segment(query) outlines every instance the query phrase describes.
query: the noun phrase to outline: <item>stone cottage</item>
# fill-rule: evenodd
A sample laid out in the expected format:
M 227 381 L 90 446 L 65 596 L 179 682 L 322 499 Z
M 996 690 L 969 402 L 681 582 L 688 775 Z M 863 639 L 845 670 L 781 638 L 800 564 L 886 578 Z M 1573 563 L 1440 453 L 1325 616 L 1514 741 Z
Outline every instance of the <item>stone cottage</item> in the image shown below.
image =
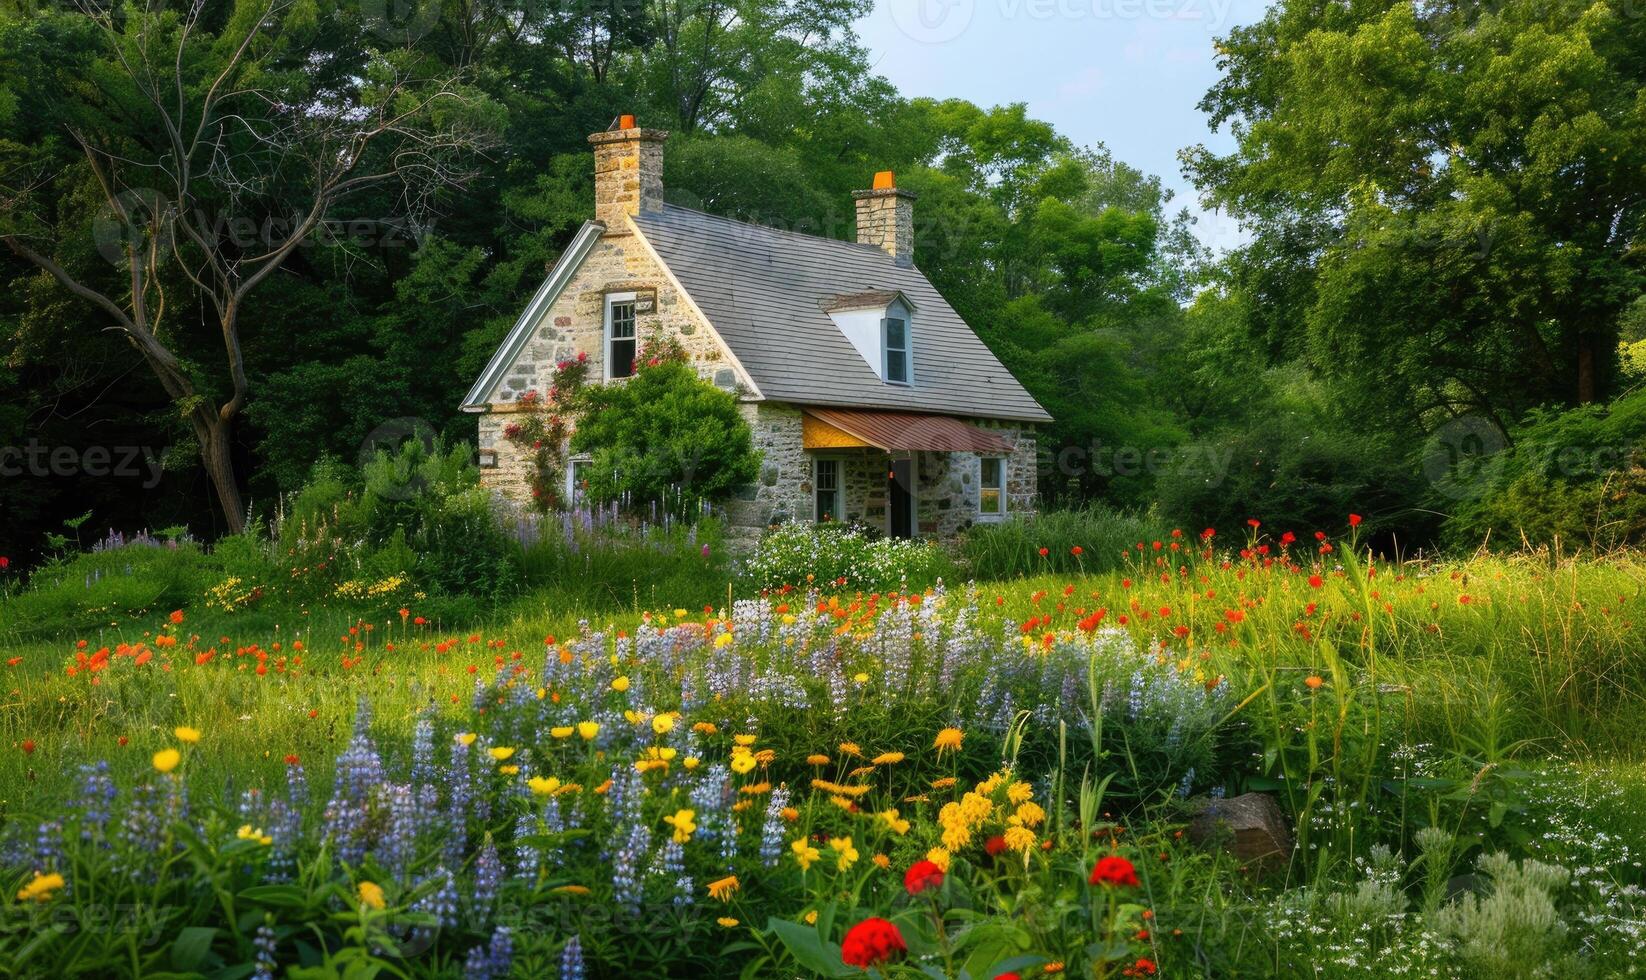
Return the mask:
M 529 494 L 530 464 L 525 451 L 504 438 L 503 431 L 527 392 L 545 392 L 558 361 L 587 354 L 590 382 L 620 383 L 633 372 L 636 350 L 649 336 L 663 332 L 679 340 L 702 378 L 737 395 L 763 460 L 758 481 L 744 488 L 728 508 L 733 528 L 755 529 L 792 520 L 861 522 L 900 537 L 949 536 L 971 524 L 1029 511 L 1035 506 L 1035 425 L 1051 419 L 914 265 L 913 194 L 896 187 L 892 173 L 877 173 L 870 190 L 856 192 L 856 242 L 841 241 L 740 222 L 665 203 L 661 174 L 666 133 L 639 127 L 626 115 L 611 130 L 593 134 L 596 211 L 555 264 L 463 402 L 462 410 L 477 414 L 483 478 L 498 492 L 521 499 Z M 567 465 L 568 497 L 575 499 L 580 461 Z

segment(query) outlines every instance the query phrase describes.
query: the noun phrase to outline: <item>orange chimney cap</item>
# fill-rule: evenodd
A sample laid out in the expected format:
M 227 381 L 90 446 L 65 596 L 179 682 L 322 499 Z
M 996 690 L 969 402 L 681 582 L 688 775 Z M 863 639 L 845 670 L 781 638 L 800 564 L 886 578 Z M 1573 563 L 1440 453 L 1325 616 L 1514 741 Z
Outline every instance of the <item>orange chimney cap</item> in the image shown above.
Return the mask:
M 872 188 L 875 190 L 895 189 L 895 179 L 893 171 L 880 171 L 874 175 Z
M 624 114 L 619 117 L 619 123 L 618 128 L 621 130 L 627 130 L 637 128 L 636 117 L 631 114 Z

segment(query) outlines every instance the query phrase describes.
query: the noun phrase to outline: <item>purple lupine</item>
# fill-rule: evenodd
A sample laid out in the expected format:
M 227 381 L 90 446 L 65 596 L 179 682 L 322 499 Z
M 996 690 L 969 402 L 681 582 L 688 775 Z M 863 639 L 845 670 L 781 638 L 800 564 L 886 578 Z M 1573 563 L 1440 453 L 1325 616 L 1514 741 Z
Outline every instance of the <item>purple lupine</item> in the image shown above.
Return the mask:
M 558 980 L 584 980 L 586 974 L 579 935 L 574 934 L 566 943 L 562 950 L 560 961 L 560 968 Z
M 252 976 L 253 980 L 273 980 L 273 971 L 277 964 L 275 957 L 277 943 L 274 931 L 266 921 L 257 928 L 253 941 L 253 945 L 256 951 L 255 960 L 255 970 Z
M 639 914 L 644 891 L 639 872 L 641 862 L 650 849 L 651 832 L 644 824 L 634 823 L 625 840 L 616 847 L 611 859 L 614 904 L 632 914 Z
M 81 766 L 80 770 L 81 780 L 80 795 L 75 808 L 80 826 L 80 838 L 85 841 L 103 837 L 112 814 L 112 808 L 117 795 L 117 788 L 109 772 L 109 764 L 105 759 Z
M 759 853 L 763 866 L 775 868 L 783 851 L 784 821 L 782 811 L 788 804 L 790 796 L 788 788 L 777 788 L 771 793 L 764 816 L 760 849 Z
M 447 780 L 448 790 L 447 829 L 442 851 L 444 861 L 451 866 L 461 865 L 466 847 L 472 792 L 472 774 L 469 759 L 469 746 L 463 739 L 454 739 Z
M 487 909 L 495 899 L 499 890 L 503 875 L 503 866 L 494 842 L 488 832 L 476 861 L 474 873 L 473 900 L 476 908 Z
M 439 882 L 438 887 L 414 903 L 413 910 L 433 917 L 436 921 L 434 927 L 420 926 L 415 929 L 413 934 L 416 941 L 423 943 L 432 942 L 436 930 L 455 928 L 459 921 L 459 895 L 455 881 L 450 871 L 441 865 L 421 884 L 425 885 L 431 881 Z

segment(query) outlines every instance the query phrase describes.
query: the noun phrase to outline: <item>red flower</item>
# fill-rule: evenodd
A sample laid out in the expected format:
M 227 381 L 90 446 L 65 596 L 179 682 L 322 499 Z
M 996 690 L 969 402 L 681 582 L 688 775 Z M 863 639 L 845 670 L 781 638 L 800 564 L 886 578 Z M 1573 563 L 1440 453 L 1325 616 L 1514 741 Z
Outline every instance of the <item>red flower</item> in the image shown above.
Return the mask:
M 1002 853 L 1006 850 L 1007 846 L 1002 835 L 994 835 L 985 842 L 985 851 L 991 856 L 996 856 Z
M 1123 976 L 1138 976 L 1153 975 L 1157 973 L 1157 968 L 1155 963 L 1147 958 L 1139 958 L 1134 964 L 1123 971 Z
M 1078 557 L 1083 554 L 1083 548 L 1078 545 L 1071 547 L 1071 555 Z
M 1041 557 L 1046 557 L 1049 553 L 1049 549 L 1046 547 L 1042 547 L 1037 551 Z
M 930 860 L 922 860 L 913 864 L 907 871 L 904 877 L 904 884 L 907 892 L 912 896 L 927 890 L 941 887 L 944 879 L 944 873 L 940 867 Z
M 295 754 L 287 754 L 284 758 L 285 763 L 289 766 L 296 766 L 299 762 L 299 756 Z
M 21 744 L 22 751 L 26 754 L 32 754 L 36 748 L 36 743 L 31 739 L 25 739 Z
M 1247 524 L 1251 527 L 1255 529 L 1261 526 L 1261 521 L 1255 518 L 1251 518 L 1253 519 L 1248 519 Z
M 1101 884 L 1110 887 L 1135 887 L 1140 884 L 1134 866 L 1128 859 L 1115 855 L 1110 855 L 1100 859 L 1094 866 L 1089 879 L 1089 884 L 1096 885 Z
M 1348 517 L 1348 522 L 1351 527 L 1357 527 L 1362 521 L 1361 515 L 1355 514 L 1350 514 Z
M 0 556 L 0 571 L 9 568 L 10 561 L 8 557 L 4 556 Z
M 169 615 L 169 619 L 172 624 L 182 624 L 184 621 L 184 613 L 180 610 L 175 610 Z
M 1323 587 L 1324 583 L 1322 577 L 1318 575 L 1310 575 L 1309 582 L 1310 586 L 1317 589 Z
M 1016 972 L 1007 972 L 996 975 L 992 980 L 1021 980 L 1020 974 Z
M 865 969 L 888 962 L 900 954 L 907 952 L 907 946 L 897 926 L 889 921 L 878 917 L 871 917 L 851 927 L 842 941 L 842 957 L 845 964 Z

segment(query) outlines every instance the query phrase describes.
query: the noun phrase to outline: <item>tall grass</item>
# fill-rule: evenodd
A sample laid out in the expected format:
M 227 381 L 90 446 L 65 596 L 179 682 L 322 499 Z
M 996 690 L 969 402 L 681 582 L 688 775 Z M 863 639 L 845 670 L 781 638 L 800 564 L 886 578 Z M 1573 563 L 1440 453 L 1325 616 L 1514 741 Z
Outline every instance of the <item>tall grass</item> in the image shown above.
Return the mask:
M 1052 511 L 1030 516 L 1013 516 L 1003 521 L 977 524 L 966 532 L 960 543 L 960 554 L 969 573 L 978 580 L 999 580 L 1050 573 L 1072 573 L 1109 571 L 1124 566 L 1126 556 L 1139 542 L 1149 542 L 1158 533 L 1146 518 L 1096 505 L 1083 510 Z

